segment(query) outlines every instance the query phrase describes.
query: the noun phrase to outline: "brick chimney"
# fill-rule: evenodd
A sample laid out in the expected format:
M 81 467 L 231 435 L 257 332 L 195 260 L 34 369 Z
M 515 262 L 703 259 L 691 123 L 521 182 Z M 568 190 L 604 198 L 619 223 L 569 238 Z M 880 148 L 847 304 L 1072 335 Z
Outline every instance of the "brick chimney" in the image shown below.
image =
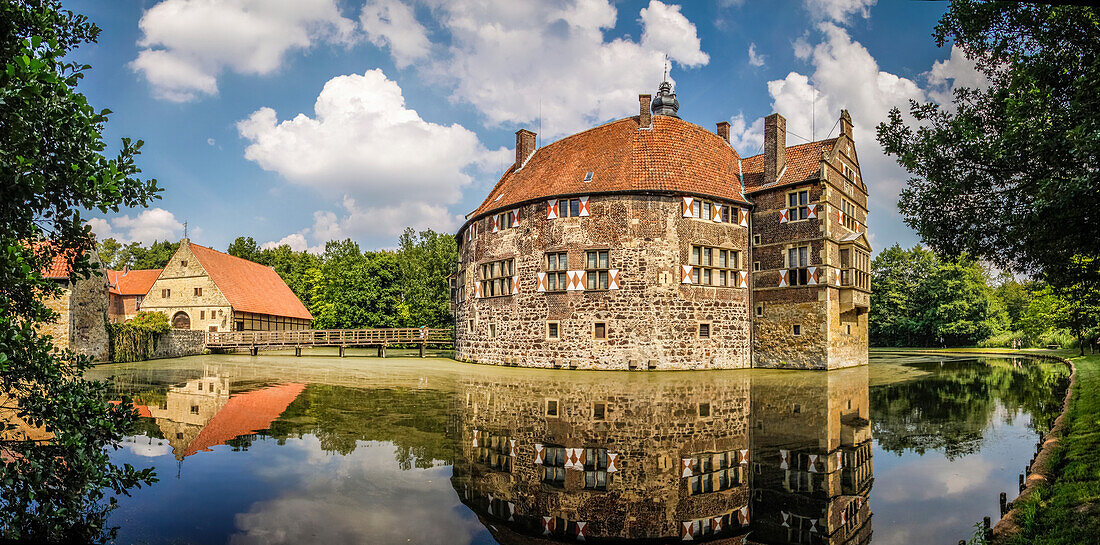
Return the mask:
M 725 121 L 717 123 L 716 134 L 728 143 L 730 142 L 730 123 Z
M 853 124 L 849 112 L 845 109 L 843 109 L 840 118 L 840 124 L 841 134 L 846 136 L 851 140 L 853 137 Z
M 775 183 L 785 166 L 785 118 L 777 113 L 773 113 L 765 118 L 764 127 L 764 184 Z
M 536 137 L 536 133 L 526 129 L 522 129 L 516 132 L 516 157 L 515 168 L 519 169 L 535 150 Z
M 639 127 L 650 127 L 652 121 L 651 102 L 652 96 L 649 94 L 639 94 Z

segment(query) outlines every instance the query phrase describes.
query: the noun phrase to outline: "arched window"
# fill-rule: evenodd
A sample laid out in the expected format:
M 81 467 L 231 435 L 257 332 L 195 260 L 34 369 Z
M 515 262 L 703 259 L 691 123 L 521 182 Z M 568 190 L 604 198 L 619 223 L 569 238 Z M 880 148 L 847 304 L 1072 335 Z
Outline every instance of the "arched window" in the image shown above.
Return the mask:
M 179 311 L 173 316 L 172 321 L 172 327 L 176 329 L 190 329 L 191 325 L 191 320 L 188 314 L 183 311 Z

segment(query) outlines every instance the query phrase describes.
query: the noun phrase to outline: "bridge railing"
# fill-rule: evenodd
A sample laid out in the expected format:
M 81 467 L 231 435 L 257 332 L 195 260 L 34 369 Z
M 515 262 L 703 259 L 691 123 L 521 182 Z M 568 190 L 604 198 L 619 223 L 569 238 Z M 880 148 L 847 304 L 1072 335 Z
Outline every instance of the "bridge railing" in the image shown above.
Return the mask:
M 380 328 L 374 329 L 289 330 L 271 331 L 207 332 L 207 346 L 214 347 L 291 346 L 376 346 L 398 344 L 449 343 L 453 342 L 452 330 L 448 328 Z

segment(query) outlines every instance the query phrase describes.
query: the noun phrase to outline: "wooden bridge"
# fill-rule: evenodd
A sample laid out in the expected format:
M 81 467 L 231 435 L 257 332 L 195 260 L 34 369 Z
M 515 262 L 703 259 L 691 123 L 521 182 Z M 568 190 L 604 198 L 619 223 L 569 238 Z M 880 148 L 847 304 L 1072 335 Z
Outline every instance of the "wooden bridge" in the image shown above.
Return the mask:
M 208 332 L 206 338 L 206 348 L 214 350 L 227 350 L 248 349 L 251 355 L 257 355 L 259 350 L 287 349 L 294 348 L 296 356 L 301 356 L 302 348 L 313 347 L 338 347 L 340 357 L 344 357 L 346 347 L 377 347 L 379 357 L 385 357 L 386 348 L 395 345 L 418 346 L 420 357 L 424 357 L 427 344 L 453 346 L 453 330 L 449 328 L 383 328 L 376 329 L 296 330 L 268 331 Z

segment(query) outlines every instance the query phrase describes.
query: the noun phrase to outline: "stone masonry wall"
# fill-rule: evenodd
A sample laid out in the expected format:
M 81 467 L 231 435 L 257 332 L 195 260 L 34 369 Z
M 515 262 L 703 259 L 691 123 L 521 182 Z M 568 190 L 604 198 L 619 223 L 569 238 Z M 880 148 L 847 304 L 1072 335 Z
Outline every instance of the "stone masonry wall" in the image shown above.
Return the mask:
M 228 301 L 220 291 L 191 251 L 188 243 L 183 243 L 173 256 L 142 302 L 141 310 L 163 312 L 171 321 L 177 312 L 184 312 L 190 317 L 191 330 L 206 331 L 214 325 L 218 331 L 230 331 L 232 327 L 232 310 Z M 172 290 L 167 298 L 163 295 L 165 289 Z M 195 295 L 195 288 L 201 288 L 201 295 Z
M 520 226 L 492 233 L 490 217 L 478 221 L 476 239 L 461 246 L 460 257 L 466 300 L 456 305 L 456 358 L 482 363 L 545 367 L 562 366 L 609 369 L 646 368 L 652 360 L 657 369 L 745 368 L 750 366 L 748 289 L 733 287 L 707 287 L 681 284 L 681 266 L 690 263 L 691 245 L 698 244 L 741 251 L 740 271 L 748 268 L 748 229 L 738 225 L 682 217 L 681 198 L 669 196 L 596 195 L 588 201 L 590 216 L 547 219 L 546 202 L 522 206 Z M 619 270 L 619 290 L 546 293 L 537 291 L 537 273 L 546 271 L 546 252 L 567 251 L 569 270 L 584 270 L 585 250 L 609 249 L 610 268 Z M 479 264 L 514 257 L 519 294 L 479 299 L 475 297 Z M 546 321 L 560 322 L 561 339 L 547 340 Z M 607 322 L 607 340 L 593 339 L 593 323 Z M 698 339 L 699 322 L 711 323 L 710 339 Z M 496 328 L 497 338 L 490 338 L 490 324 Z
M 196 330 L 171 330 L 158 336 L 155 349 L 150 355 L 150 359 L 174 358 L 202 354 L 205 349 L 205 332 Z

